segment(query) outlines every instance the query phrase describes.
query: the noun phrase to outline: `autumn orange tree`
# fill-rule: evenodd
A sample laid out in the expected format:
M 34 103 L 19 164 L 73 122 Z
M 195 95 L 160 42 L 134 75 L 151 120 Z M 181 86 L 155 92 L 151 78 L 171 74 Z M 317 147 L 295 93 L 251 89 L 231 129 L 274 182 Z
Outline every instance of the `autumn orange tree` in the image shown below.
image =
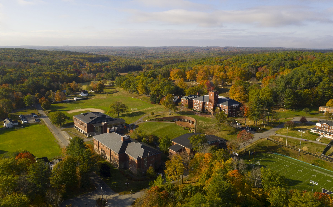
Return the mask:
M 254 137 L 255 136 L 251 133 L 249 131 L 248 133 L 245 129 L 241 131 L 237 134 L 237 140 L 240 142 L 245 142 L 245 143 L 253 139 Z

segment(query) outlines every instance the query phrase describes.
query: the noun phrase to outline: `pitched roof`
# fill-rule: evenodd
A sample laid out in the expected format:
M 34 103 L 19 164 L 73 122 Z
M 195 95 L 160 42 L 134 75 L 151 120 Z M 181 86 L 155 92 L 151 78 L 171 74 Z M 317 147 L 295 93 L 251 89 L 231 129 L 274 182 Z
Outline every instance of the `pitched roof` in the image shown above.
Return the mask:
M 88 112 L 86 113 L 82 113 L 78 115 L 74 116 L 83 122 L 89 124 L 95 124 L 105 122 L 118 121 L 123 119 L 116 119 L 109 116 L 100 112 Z
M 325 124 L 325 123 L 329 125 L 329 126 L 333 126 L 333 121 L 329 121 L 321 120 L 318 122 L 321 124 Z
M 170 146 L 169 149 L 175 152 L 176 152 L 180 151 L 183 147 L 177 144 Z
M 152 155 L 161 153 L 161 152 L 157 150 L 143 144 L 144 143 L 136 142 L 132 142 L 130 143 L 129 143 L 126 149 L 125 153 L 132 157 L 136 159 L 146 157 L 152 156 Z
M 114 132 L 112 133 L 106 133 L 94 136 L 94 138 L 113 151 L 117 153 L 125 153 L 132 157 L 136 159 L 150 156 L 152 155 L 161 153 L 160 151 L 152 148 L 141 143 L 135 141 L 131 139 L 128 139 L 128 141 L 122 141 L 121 138 L 122 136 Z
M 183 135 L 182 135 L 176 138 L 172 139 L 172 141 L 181 146 L 184 147 L 192 149 L 192 144 L 191 146 L 190 140 L 189 138 L 195 135 L 198 135 L 202 133 L 188 133 Z M 206 135 L 207 142 L 212 141 L 226 141 L 222 138 L 218 137 L 214 135 Z
M 94 136 L 94 138 L 106 146 L 113 151 L 117 153 L 125 153 L 126 148 L 128 144 L 131 140 L 124 142 L 121 139 L 122 136 L 114 132 L 112 133 L 105 133 L 98 135 Z
M 236 105 L 240 105 L 241 103 L 235 100 L 226 98 L 224 97 L 219 97 L 218 102 L 218 104 L 228 106 Z
M 200 96 L 196 98 L 192 99 L 195 100 L 206 102 L 209 102 L 209 95 L 203 95 L 205 96 Z

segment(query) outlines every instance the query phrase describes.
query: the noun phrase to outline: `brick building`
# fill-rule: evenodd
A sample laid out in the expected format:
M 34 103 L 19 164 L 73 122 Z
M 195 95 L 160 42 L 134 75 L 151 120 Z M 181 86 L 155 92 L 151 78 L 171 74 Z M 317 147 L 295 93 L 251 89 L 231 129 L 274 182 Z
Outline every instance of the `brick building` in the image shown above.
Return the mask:
M 127 169 L 131 170 L 135 174 L 139 172 L 146 172 L 149 167 L 152 166 L 156 169 L 160 167 L 161 163 L 161 152 L 151 147 L 144 144 L 131 139 L 129 136 L 123 136 L 113 132 L 114 133 L 108 133 L 97 135 L 93 137 L 94 145 L 94 149 L 97 153 L 101 155 L 107 160 L 112 163 L 116 167 L 122 169 Z
M 333 113 L 333 107 L 324 106 L 320 106 L 319 108 L 319 112 L 324 112 L 322 113 L 328 112 L 329 113 Z
M 187 133 L 176 138 L 172 139 L 172 146 L 169 147 L 169 154 L 173 154 L 180 153 L 185 151 L 189 154 L 194 154 L 193 148 L 189 138 L 195 135 L 199 135 L 201 133 Z M 226 148 L 226 140 L 222 138 L 212 135 L 206 135 L 207 143 L 207 145 L 215 145 L 220 148 Z
M 192 109 L 193 107 L 193 99 L 199 97 L 196 95 L 191 95 L 187 96 L 183 96 L 181 99 L 181 102 L 182 106 L 186 106 L 188 108 Z
M 203 112 L 208 112 L 213 113 L 217 107 L 218 108 L 223 111 L 230 117 L 235 117 L 237 116 L 240 109 L 241 103 L 238 102 L 232 99 L 227 98 L 229 97 L 218 96 L 218 94 L 216 91 L 212 91 L 207 95 L 197 97 L 191 96 L 191 100 L 190 98 L 182 98 L 182 102 L 183 106 L 188 106 L 188 108 L 193 108 L 193 110 Z
M 333 121 L 320 121 L 318 122 L 317 122 L 315 127 L 311 129 L 311 132 L 316 133 L 327 138 L 333 139 Z
M 84 113 L 74 116 L 73 115 L 74 124 L 74 128 L 75 128 L 80 132 L 87 136 L 87 137 L 99 134 L 107 133 L 107 129 L 115 126 L 124 125 L 125 121 L 122 119 L 117 118 L 113 118 L 109 116 L 99 112 L 87 112 L 89 113 Z

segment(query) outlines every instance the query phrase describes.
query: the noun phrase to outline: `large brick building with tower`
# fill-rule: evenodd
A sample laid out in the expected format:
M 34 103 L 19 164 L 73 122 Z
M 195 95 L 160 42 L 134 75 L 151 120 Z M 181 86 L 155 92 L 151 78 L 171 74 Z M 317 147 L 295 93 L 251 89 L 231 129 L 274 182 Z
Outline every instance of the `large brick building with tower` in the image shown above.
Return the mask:
M 94 149 L 97 153 L 101 155 L 107 160 L 112 163 L 116 167 L 122 169 L 128 169 L 134 173 L 145 172 L 151 166 L 156 169 L 160 167 L 161 163 L 161 152 L 158 150 L 144 144 L 131 139 L 126 135 L 122 135 L 112 132 L 114 133 L 108 133 L 97 135 L 93 137 L 94 145 Z
M 82 113 L 73 117 L 74 125 L 75 128 L 80 132 L 87 136 L 87 137 L 100 134 L 106 133 L 108 132 L 108 128 L 111 128 L 115 126 L 124 125 L 125 123 L 126 122 L 122 119 L 118 118 L 113 118 L 109 116 L 99 112 L 90 112 L 86 113 Z
M 240 112 L 241 103 L 238 102 L 234 100 L 227 97 L 219 96 L 217 92 L 215 91 L 210 91 L 208 95 L 200 96 L 186 96 L 182 98 L 182 105 L 187 107 L 196 111 L 213 113 L 214 112 L 216 108 L 218 108 L 223 111 L 230 117 L 234 117 L 238 116 L 239 110 Z

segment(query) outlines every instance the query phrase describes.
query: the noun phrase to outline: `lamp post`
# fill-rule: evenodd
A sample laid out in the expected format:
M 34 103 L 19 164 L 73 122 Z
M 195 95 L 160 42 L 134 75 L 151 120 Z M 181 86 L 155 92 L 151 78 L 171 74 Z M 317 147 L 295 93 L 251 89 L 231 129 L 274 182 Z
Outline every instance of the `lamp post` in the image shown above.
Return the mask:
M 301 136 L 300 145 L 299 155 L 300 157 L 301 145 L 302 137 L 303 133 L 306 133 L 304 131 L 300 130 L 297 131 L 301 132 Z
M 288 133 L 289 135 L 288 127 L 287 128 L 287 134 L 286 141 L 286 145 L 287 147 L 287 143 Z
M 103 200 L 103 190 L 101 186 L 102 196 L 102 202 Z

